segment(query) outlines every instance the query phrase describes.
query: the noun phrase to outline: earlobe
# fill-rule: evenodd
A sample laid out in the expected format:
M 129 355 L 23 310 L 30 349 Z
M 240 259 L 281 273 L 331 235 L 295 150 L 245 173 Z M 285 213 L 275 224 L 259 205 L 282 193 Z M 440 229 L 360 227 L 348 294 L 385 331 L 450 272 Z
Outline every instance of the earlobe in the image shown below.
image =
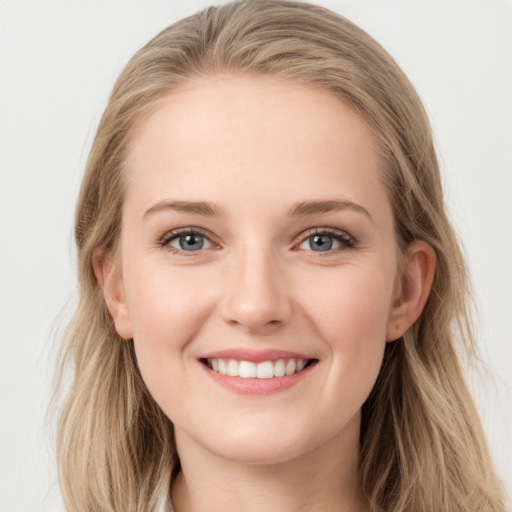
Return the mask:
M 386 341 L 391 342 L 401 337 L 420 315 L 425 305 L 431 290 L 435 269 L 436 261 L 435 252 L 431 246 L 423 241 L 417 240 L 411 243 L 405 255 L 405 262 L 395 284 L 395 292 L 394 301 L 388 322 L 386 337 Z
M 133 337 L 131 322 L 125 295 L 121 272 L 119 268 L 119 264 L 115 263 L 113 255 L 105 250 L 98 248 L 94 250 L 92 259 L 94 272 L 99 286 L 101 288 L 106 306 L 113 320 L 116 331 L 122 338 L 129 339 Z

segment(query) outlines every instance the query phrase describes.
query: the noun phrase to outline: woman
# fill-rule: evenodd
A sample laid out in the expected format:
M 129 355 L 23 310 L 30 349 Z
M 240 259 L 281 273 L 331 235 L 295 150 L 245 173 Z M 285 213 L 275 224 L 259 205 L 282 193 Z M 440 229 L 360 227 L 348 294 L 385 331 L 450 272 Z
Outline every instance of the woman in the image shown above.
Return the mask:
M 388 54 L 365 33 L 346 20 L 322 8 L 302 3 L 256 0 L 207 9 L 164 30 L 134 56 L 117 81 L 92 147 L 77 207 L 76 236 L 79 253 L 81 298 L 63 349 L 63 364 L 74 363 L 75 377 L 59 422 L 58 441 L 61 485 L 68 510 L 155 510 L 163 498 L 176 512 L 210 510 L 344 510 L 361 511 L 504 510 L 500 485 L 493 471 L 480 424 L 463 377 L 457 350 L 474 351 L 466 310 L 467 278 L 457 241 L 445 214 L 439 174 L 428 121 L 414 89 Z

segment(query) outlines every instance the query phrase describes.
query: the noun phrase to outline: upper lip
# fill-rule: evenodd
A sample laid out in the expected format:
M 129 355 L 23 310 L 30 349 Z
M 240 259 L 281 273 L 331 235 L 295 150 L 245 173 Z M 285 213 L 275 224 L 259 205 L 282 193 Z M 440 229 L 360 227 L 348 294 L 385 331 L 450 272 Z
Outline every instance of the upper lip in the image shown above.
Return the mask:
M 227 349 L 211 352 L 201 357 L 200 359 L 232 359 L 242 361 L 260 362 L 267 361 L 276 361 L 280 359 L 314 359 L 301 353 L 291 351 L 275 349 L 266 349 L 262 350 L 243 348 L 237 348 L 233 349 Z

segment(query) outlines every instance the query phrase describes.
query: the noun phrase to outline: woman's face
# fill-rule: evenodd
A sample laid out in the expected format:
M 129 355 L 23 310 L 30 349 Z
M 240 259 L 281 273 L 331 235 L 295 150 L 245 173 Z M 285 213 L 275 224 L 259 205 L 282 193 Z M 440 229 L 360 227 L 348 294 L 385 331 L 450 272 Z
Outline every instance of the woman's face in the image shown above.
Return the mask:
M 382 169 L 371 130 L 357 113 L 329 92 L 274 78 L 247 76 L 220 76 L 200 79 L 172 93 L 136 128 L 128 159 L 126 199 L 124 203 L 118 272 L 111 280 L 117 301 L 114 316 L 119 334 L 133 339 L 140 371 L 153 397 L 175 425 L 178 444 L 189 442 L 220 456 L 247 462 L 285 461 L 331 442 L 346 441 L 357 444 L 361 407 L 377 379 L 397 297 L 397 258 L 391 207 L 380 177 Z

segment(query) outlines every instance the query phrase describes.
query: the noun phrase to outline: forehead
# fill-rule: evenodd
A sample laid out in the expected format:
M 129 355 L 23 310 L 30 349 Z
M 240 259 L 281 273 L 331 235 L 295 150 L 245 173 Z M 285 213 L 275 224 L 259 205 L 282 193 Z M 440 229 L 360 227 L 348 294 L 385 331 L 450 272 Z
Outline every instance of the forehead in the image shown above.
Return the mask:
M 132 136 L 128 160 L 127 199 L 144 203 L 160 196 L 185 194 L 187 199 L 239 202 L 243 204 L 249 196 L 281 202 L 304 199 L 300 195 L 332 196 L 337 193 L 359 202 L 369 200 L 377 188 L 384 193 L 380 180 L 381 162 L 376 149 L 375 137 L 367 123 L 354 109 L 327 90 L 274 77 L 221 75 L 199 78 L 171 92 L 161 100 L 156 108 L 139 123 Z

